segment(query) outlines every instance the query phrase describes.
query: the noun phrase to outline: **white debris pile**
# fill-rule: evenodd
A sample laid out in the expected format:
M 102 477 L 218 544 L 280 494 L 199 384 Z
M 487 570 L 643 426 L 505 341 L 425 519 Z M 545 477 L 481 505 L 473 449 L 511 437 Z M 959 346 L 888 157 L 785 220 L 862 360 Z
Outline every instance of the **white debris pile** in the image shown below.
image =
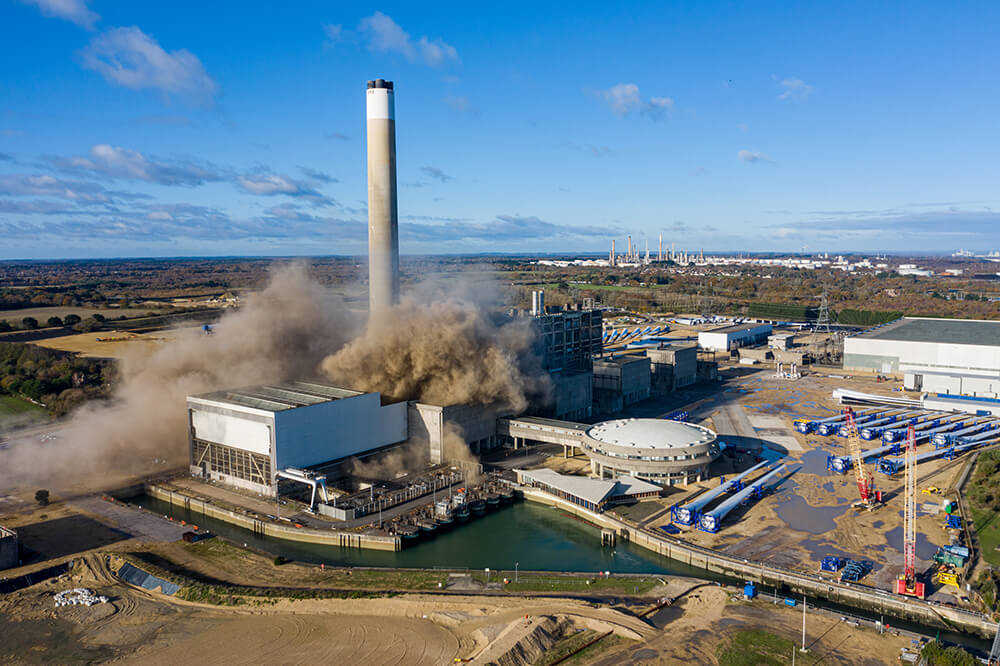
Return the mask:
M 74 588 L 62 591 L 54 595 L 54 599 L 56 607 L 75 605 L 81 605 L 90 606 L 108 601 L 108 597 L 101 595 L 96 595 L 90 590 L 86 588 Z

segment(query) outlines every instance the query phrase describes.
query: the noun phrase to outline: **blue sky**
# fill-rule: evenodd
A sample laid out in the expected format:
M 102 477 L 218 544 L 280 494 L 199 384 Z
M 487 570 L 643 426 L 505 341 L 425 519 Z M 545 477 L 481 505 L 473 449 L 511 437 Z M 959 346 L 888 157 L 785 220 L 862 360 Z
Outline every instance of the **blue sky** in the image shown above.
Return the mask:
M 995 3 L 590 3 L 507 3 L 497 8 L 471 3 L 393 3 L 115 2 L 96 0 L 7 0 L 0 9 L 0 258 L 215 255 L 362 254 L 366 252 L 364 81 L 381 76 L 395 81 L 401 242 L 403 253 L 607 251 L 612 238 L 669 243 L 705 251 L 838 250 L 940 252 L 1000 249 L 998 25 L 1000 6 Z

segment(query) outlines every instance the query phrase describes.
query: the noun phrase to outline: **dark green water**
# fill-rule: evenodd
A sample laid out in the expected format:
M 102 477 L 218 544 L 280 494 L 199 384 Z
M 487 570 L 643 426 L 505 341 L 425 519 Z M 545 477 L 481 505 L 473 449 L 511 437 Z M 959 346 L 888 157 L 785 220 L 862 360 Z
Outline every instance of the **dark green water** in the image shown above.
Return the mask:
M 704 576 L 705 571 L 693 569 L 630 544 L 620 544 L 615 548 L 602 548 L 599 529 L 551 507 L 522 501 L 499 509 L 431 538 L 423 538 L 399 552 L 390 552 L 309 544 L 253 535 L 251 531 L 192 512 L 146 496 L 131 501 L 155 512 L 196 523 L 201 528 L 274 554 L 305 562 L 357 566 L 430 568 L 436 567 L 505 570 L 513 570 L 516 562 L 521 570 L 595 572 L 604 570 L 621 573 L 654 573 Z

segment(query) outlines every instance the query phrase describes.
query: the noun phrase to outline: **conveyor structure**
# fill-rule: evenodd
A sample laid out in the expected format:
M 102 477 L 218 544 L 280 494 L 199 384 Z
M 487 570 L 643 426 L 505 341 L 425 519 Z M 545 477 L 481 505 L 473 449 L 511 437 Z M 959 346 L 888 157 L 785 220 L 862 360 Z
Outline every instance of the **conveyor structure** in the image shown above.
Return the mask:
M 725 516 L 736 507 L 746 502 L 754 495 L 761 496 L 773 479 L 786 468 L 782 464 L 732 496 L 711 511 L 703 514 L 699 518 L 699 530 L 714 533 L 718 531 Z
M 672 521 L 684 525 L 694 525 L 700 517 L 700 510 L 725 492 L 734 490 L 738 491 L 744 488 L 742 480 L 753 472 L 767 465 L 769 461 L 763 461 L 734 477 L 707 491 L 688 503 L 681 506 L 675 505 L 671 507 Z

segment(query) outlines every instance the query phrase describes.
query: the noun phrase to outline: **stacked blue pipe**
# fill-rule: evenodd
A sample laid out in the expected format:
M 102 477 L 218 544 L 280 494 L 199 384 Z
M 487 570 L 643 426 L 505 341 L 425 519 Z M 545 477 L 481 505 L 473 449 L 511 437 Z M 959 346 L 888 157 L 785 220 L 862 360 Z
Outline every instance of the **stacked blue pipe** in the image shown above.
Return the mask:
M 814 428 L 820 435 L 825 436 L 832 435 L 846 418 L 845 414 L 841 414 L 836 416 L 814 422 Z M 856 419 L 862 417 L 875 413 L 879 413 L 884 410 L 880 408 L 870 408 L 856 413 Z
M 891 417 L 897 417 L 907 411 L 904 409 L 894 409 L 876 414 L 869 414 L 855 418 L 855 425 L 859 430 L 870 423 Z M 837 435 L 842 438 L 848 437 L 849 432 L 846 422 L 837 428 Z
M 853 467 L 853 461 L 851 456 L 829 456 L 827 460 L 827 469 L 840 473 L 845 473 Z M 881 456 L 887 453 L 898 453 L 902 442 L 896 442 L 864 451 L 860 454 L 864 460 Z M 950 430 L 961 426 L 964 422 L 953 421 L 929 430 L 921 432 L 915 432 L 915 443 L 920 444 L 923 440 L 928 439 L 936 433 Z
M 924 421 L 916 423 L 914 427 L 915 432 L 919 433 L 930 428 L 936 427 L 945 423 L 944 419 L 949 414 L 945 412 L 939 412 L 937 413 L 929 414 Z M 905 440 L 907 434 L 908 428 L 904 427 L 900 428 L 887 429 L 883 432 L 882 439 L 887 443 Z
M 717 532 L 725 516 L 732 510 L 749 499 L 754 494 L 762 493 L 769 483 L 786 467 L 782 464 L 753 483 L 731 497 L 711 511 L 701 515 L 699 519 L 699 529 L 712 533 Z
M 963 439 L 963 443 L 946 448 L 942 448 L 918 454 L 915 459 L 916 464 L 940 457 L 951 459 L 973 448 L 980 446 L 991 436 L 997 436 L 992 431 L 975 436 Z M 893 475 L 905 466 L 904 458 L 884 458 L 878 462 L 878 471 L 888 476 Z
M 961 430 L 950 432 L 944 432 L 935 434 L 931 440 L 935 448 L 942 448 L 952 444 L 964 436 L 969 435 L 973 435 L 981 431 L 987 431 L 995 429 L 997 424 L 995 421 L 981 421 Z
M 765 460 L 743 472 L 737 476 L 704 493 L 685 505 L 679 507 L 675 505 L 671 510 L 673 522 L 685 525 L 693 525 L 700 516 L 700 510 L 725 492 L 738 487 L 743 478 L 769 463 Z
M 921 411 L 911 411 L 905 413 L 885 417 L 866 423 L 859 433 L 861 438 L 865 440 L 871 440 L 879 438 L 888 425 L 900 422 L 905 422 L 908 424 L 916 424 Z

